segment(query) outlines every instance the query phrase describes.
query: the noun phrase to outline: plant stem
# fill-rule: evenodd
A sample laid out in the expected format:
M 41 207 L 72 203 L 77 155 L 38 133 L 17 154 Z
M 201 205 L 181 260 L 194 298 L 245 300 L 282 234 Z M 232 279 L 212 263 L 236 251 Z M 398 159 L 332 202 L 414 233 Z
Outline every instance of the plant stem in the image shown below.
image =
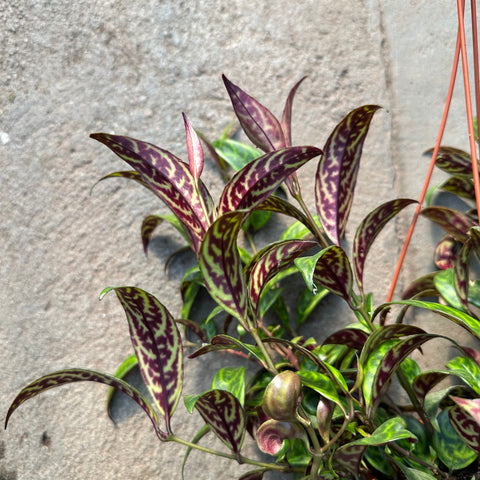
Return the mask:
M 276 368 L 270 355 L 261 339 L 257 329 L 258 328 L 252 327 L 250 332 L 257 344 L 264 356 L 265 357 L 266 367 L 273 375 L 279 374 Z
M 272 470 L 285 471 L 288 469 L 284 466 L 281 466 L 276 464 L 270 463 L 261 462 L 256 460 L 245 457 L 240 454 L 237 455 L 216 450 L 205 447 L 199 445 L 185 440 L 172 434 L 168 436 L 167 441 L 173 441 L 188 447 L 194 449 L 210 454 L 222 457 L 239 461 L 239 463 L 244 463 Z

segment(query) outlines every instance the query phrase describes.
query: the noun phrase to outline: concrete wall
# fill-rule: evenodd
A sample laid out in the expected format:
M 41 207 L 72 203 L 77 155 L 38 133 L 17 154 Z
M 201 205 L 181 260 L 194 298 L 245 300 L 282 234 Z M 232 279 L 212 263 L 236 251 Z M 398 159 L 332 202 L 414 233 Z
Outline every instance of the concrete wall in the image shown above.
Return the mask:
M 352 226 L 377 204 L 397 196 L 418 197 L 428 161 L 420 154 L 434 144 L 447 89 L 456 34 L 455 4 L 442 1 L 315 0 L 291 1 L 199 0 L 74 1 L 8 0 L 0 5 L 0 249 L 0 362 L 1 366 L 0 412 L 3 416 L 21 386 L 43 374 L 72 365 L 112 372 L 131 351 L 125 317 L 113 294 L 98 302 L 98 295 L 105 286 L 136 285 L 156 294 L 174 314 L 179 314 L 180 300 L 177 285 L 185 265 L 178 259 L 166 275 L 162 264 L 182 243 L 172 228 L 160 231 L 148 260 L 142 253 L 139 235 L 140 222 L 146 214 L 167 212 L 163 204 L 134 184 L 119 180 L 104 181 L 89 197 L 89 189 L 101 175 L 126 168 L 119 159 L 88 137 L 90 132 L 105 131 L 146 139 L 186 158 L 181 111 L 186 112 L 195 127 L 214 139 L 234 117 L 220 78 L 222 72 L 280 115 L 289 88 L 303 75 L 309 76 L 298 92 L 294 106 L 293 129 L 294 143 L 322 146 L 334 125 L 350 110 L 364 103 L 378 103 L 386 108 L 375 115 L 367 141 L 352 218 Z M 140 479 L 178 478 L 184 450 L 171 444 L 159 444 L 146 417 L 132 413 L 127 405 L 117 429 L 105 414 L 105 387 L 94 384 L 78 384 L 48 392 L 22 406 L 13 416 L 6 432 L 0 433 L 0 478 L 6 480 Z M 378 258 L 370 261 L 366 287 L 376 291 L 378 301 L 384 300 L 394 266 L 407 216 L 397 229 L 393 224 L 377 244 Z M 187 479 L 236 479 L 247 467 L 193 453 L 187 465 Z M 213 356 L 187 363 L 185 393 L 199 392 L 208 387 L 220 359 Z M 467 141 L 460 86 L 446 142 L 464 148 Z M 415 242 L 405 279 L 432 268 L 418 257 L 430 242 L 431 228 L 425 227 Z M 181 405 L 172 425 L 177 433 L 191 439 L 201 424 L 197 415 L 189 416 Z M 336 328 L 339 314 L 331 314 L 314 325 L 319 337 Z M 203 177 L 217 198 L 222 182 L 208 165 Z M 299 172 L 304 192 L 313 192 L 312 166 Z

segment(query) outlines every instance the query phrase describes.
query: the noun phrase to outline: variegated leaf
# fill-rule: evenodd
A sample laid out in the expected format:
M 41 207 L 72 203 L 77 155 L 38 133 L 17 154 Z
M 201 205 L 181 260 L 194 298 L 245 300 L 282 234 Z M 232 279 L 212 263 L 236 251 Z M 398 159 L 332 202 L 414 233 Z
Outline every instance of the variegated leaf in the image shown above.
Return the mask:
M 445 146 L 447 147 L 440 147 L 435 161 L 435 166 L 452 175 L 466 175 L 473 176 L 472 167 L 472 162 L 470 154 L 457 148 Z M 431 155 L 434 149 L 430 149 L 425 152 L 425 155 Z
M 337 125 L 325 144 L 324 153 L 319 162 L 316 177 L 316 207 L 322 224 L 328 236 L 333 243 L 338 245 L 344 233 L 352 204 L 354 192 L 363 146 L 373 114 L 381 107 L 373 105 L 365 105 L 352 111 Z
M 195 251 L 197 251 L 199 243 L 214 217 L 214 208 L 212 199 L 205 187 L 199 180 L 199 186 L 190 172 L 189 166 L 169 152 L 149 143 L 134 139 L 129 137 L 112 135 L 104 133 L 97 133 L 89 136 L 104 144 L 141 174 L 143 178 L 152 190 L 160 197 L 187 228 L 187 231 Z M 199 195 L 198 190 L 202 193 L 202 199 Z
M 375 209 L 362 221 L 357 229 L 354 240 L 353 249 L 353 264 L 355 273 L 360 290 L 363 291 L 363 276 L 365 260 L 368 252 L 375 239 L 387 223 L 404 208 L 413 203 L 418 203 L 414 200 L 408 199 L 398 199 L 384 203 Z
M 149 254 L 148 253 L 148 247 L 150 243 L 151 237 L 155 229 L 165 220 L 172 224 L 181 235 L 188 241 L 188 239 L 182 224 L 175 215 L 151 215 L 144 218 L 141 228 L 141 235 L 143 247 L 145 255 Z
M 200 247 L 198 261 L 207 289 L 214 300 L 228 312 L 236 318 L 246 327 L 248 300 L 246 282 L 236 240 L 244 218 L 244 211 L 232 211 L 221 216 L 209 228 Z
M 457 258 L 462 246 L 462 243 L 456 240 L 453 236 L 447 234 L 437 243 L 434 254 L 434 259 L 436 266 L 440 269 L 445 270 L 454 267 Z
M 359 445 L 352 442 L 351 443 L 341 446 L 335 451 L 333 458 L 334 464 L 341 468 L 346 470 L 350 473 L 352 473 L 358 478 L 360 464 L 368 445 Z
M 222 138 L 213 142 L 212 145 L 219 157 L 223 160 L 236 172 L 240 170 L 252 161 L 262 155 L 261 151 L 254 147 L 230 138 Z
M 480 366 L 471 358 L 467 356 L 460 356 L 454 358 L 447 363 L 446 366 L 451 374 L 457 376 L 463 380 L 477 395 L 480 395 Z
M 429 207 L 422 209 L 421 214 L 440 226 L 456 240 L 462 242 L 466 241 L 468 237 L 468 230 L 476 224 L 473 221 L 465 215 L 455 210 L 444 207 Z
M 468 177 L 453 176 L 441 184 L 440 188 L 459 197 L 464 198 L 471 200 L 475 200 L 475 191 L 473 179 Z
M 216 373 L 212 382 L 212 389 L 224 390 L 229 392 L 236 397 L 243 407 L 244 402 L 246 381 L 246 374 L 245 367 L 223 367 Z
M 230 81 L 225 75 L 222 75 L 224 83 L 231 100 L 234 110 L 245 133 L 250 140 L 259 148 L 265 152 L 269 152 L 284 148 L 286 144 L 283 132 L 280 124 L 276 117 L 265 107 L 256 100 Z
M 291 127 L 291 123 L 292 107 L 294 97 L 297 90 L 300 84 L 308 77 L 304 76 L 297 82 L 291 90 L 287 98 L 285 106 L 283 112 L 281 122 L 281 127 L 284 134 L 285 142 L 287 147 L 292 145 Z
M 253 210 L 270 196 L 288 176 L 311 159 L 321 154 L 321 150 L 315 147 L 304 146 L 306 147 L 291 147 L 265 154 L 251 162 L 238 172 L 234 176 L 223 190 L 218 207 L 219 215 L 232 211 L 242 209 Z
M 141 185 L 155 193 L 154 191 L 142 176 L 140 173 L 135 170 L 130 171 L 120 171 L 111 173 L 99 179 L 91 188 L 90 193 L 91 193 L 97 184 L 106 179 L 113 178 L 125 178 L 136 181 Z
M 197 183 L 199 179 L 203 170 L 204 163 L 204 159 L 203 150 L 198 136 L 193 127 L 184 113 L 182 113 L 184 121 L 186 132 L 186 139 L 190 171 L 194 178 Z
M 347 345 L 349 348 L 355 348 L 353 349 L 361 350 L 368 338 L 368 334 L 364 331 L 358 328 L 346 328 L 336 332 L 325 339 L 322 345 L 331 344 Z
M 373 412 L 384 391 L 388 385 L 390 380 L 404 359 L 414 350 L 418 348 L 427 341 L 438 337 L 438 335 L 430 334 L 417 334 L 399 342 L 395 342 L 385 350 L 384 346 L 389 342 L 384 342 L 370 355 L 365 368 L 365 378 L 363 390 L 367 406 L 367 414 L 370 416 Z M 371 359 L 379 355 L 381 359 L 376 369 L 374 377 L 371 382 L 367 379 L 368 377 L 367 373 L 372 369 L 369 366 Z
M 474 399 L 468 399 L 452 396 L 451 398 L 455 401 L 456 405 L 449 410 L 449 418 L 452 425 L 457 433 L 468 446 L 480 454 L 480 398 Z
M 34 381 L 21 390 L 11 405 L 7 413 L 5 424 L 6 428 L 11 415 L 19 406 L 27 400 L 49 389 L 66 384 L 82 381 L 91 381 L 105 384 L 120 390 L 134 400 L 145 412 L 151 421 L 157 434 L 160 438 L 164 438 L 164 434 L 159 429 L 157 415 L 148 401 L 144 396 L 133 387 L 124 381 L 108 374 L 91 370 L 73 368 L 54 372 L 38 379 Z
M 422 406 L 425 402 L 425 398 L 429 391 L 443 380 L 448 376 L 448 372 L 442 371 L 432 370 L 434 371 L 426 371 L 421 373 L 416 377 L 412 383 L 413 390 Z
M 234 454 L 239 455 L 243 441 L 246 428 L 244 411 L 240 403 L 235 396 L 228 392 L 221 390 L 211 390 L 200 396 L 195 403 L 195 407 L 206 423 L 218 437 Z
M 435 277 L 438 273 L 438 271 L 435 271 L 418 278 L 411 283 L 402 293 L 401 299 L 408 299 L 416 297 L 417 298 L 421 296 L 432 296 L 438 294 L 434 282 Z
M 333 245 L 323 250 L 321 255 L 318 259 L 316 263 L 313 275 L 313 280 L 335 294 L 343 298 L 351 308 L 355 308 L 351 300 L 354 296 L 353 287 L 353 275 L 348 257 L 343 249 L 339 246 Z
M 259 304 L 259 300 L 263 289 L 270 280 L 279 272 L 289 266 L 294 259 L 306 251 L 318 245 L 316 242 L 308 241 L 282 241 L 267 246 L 258 253 L 245 268 L 245 274 L 248 279 L 248 288 L 249 296 L 254 312 L 258 314 Z
M 469 275 L 469 266 L 471 255 L 473 251 L 473 246 L 470 236 L 460 250 L 454 266 L 454 283 L 456 292 L 465 310 L 469 312 L 468 297 Z
M 139 363 L 141 373 L 148 389 L 165 420 L 167 433 L 171 433 L 170 420 L 181 395 L 183 380 L 183 351 L 180 335 L 173 317 L 163 305 L 152 295 L 140 289 L 133 287 L 106 288 L 102 293 L 101 298 L 111 290 L 114 290 L 127 316 L 132 344 Z

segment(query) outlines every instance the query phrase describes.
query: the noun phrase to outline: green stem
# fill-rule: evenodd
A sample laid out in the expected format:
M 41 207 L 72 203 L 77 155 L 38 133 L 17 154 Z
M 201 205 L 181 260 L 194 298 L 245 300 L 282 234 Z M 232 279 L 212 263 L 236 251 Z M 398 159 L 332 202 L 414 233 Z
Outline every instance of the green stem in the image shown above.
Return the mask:
M 278 375 L 278 370 L 277 370 L 271 357 L 258 333 L 258 329 L 252 326 L 250 333 L 254 339 L 263 354 L 265 358 L 266 368 L 274 375 Z
M 284 466 L 282 466 L 275 464 L 262 462 L 242 456 L 241 454 L 232 454 L 204 447 L 194 443 L 185 440 L 172 434 L 168 436 L 167 441 L 173 441 L 180 444 L 188 447 L 194 449 L 210 454 L 238 461 L 239 463 L 243 463 L 263 468 L 266 468 L 272 470 L 285 471 L 288 469 Z
M 308 434 L 312 445 L 313 461 L 311 471 L 311 480 L 318 480 L 318 471 L 322 460 L 323 454 L 318 438 L 314 429 L 312 426 L 310 421 L 301 404 L 296 413 L 296 420 L 304 427 Z
M 315 235 L 320 244 L 322 248 L 327 248 L 329 245 L 328 241 L 325 238 L 322 232 L 318 227 L 316 222 L 305 203 L 301 194 L 300 193 L 294 197 L 297 202 L 298 202 L 302 209 L 305 214 L 310 221 L 311 225 L 315 232 Z

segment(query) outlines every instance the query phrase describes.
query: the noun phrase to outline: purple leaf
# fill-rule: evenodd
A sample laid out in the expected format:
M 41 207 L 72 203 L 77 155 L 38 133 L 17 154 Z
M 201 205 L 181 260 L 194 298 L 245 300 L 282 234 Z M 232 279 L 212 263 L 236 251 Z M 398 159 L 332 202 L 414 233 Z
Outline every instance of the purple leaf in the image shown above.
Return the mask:
M 148 247 L 150 243 L 151 236 L 156 228 L 165 220 L 171 223 L 184 238 L 188 243 L 188 238 L 183 228 L 183 224 L 179 221 L 177 217 L 173 215 L 151 215 L 144 218 L 141 228 L 141 235 L 143 247 L 146 256 L 148 252 Z
M 111 173 L 101 178 L 92 186 L 91 191 L 92 192 L 96 185 L 100 182 L 106 179 L 111 178 L 125 178 L 133 180 L 137 182 L 146 188 L 154 192 L 153 190 L 142 176 L 142 175 L 135 170 L 131 171 L 120 171 Z
M 397 199 L 385 203 L 374 210 L 362 221 L 357 229 L 354 240 L 353 251 L 353 259 L 354 269 L 359 287 L 363 292 L 363 275 L 366 256 L 374 240 L 388 222 L 390 220 L 405 207 L 414 203 L 418 203 L 414 200 L 408 199 Z
M 239 455 L 246 429 L 245 416 L 244 410 L 236 397 L 229 392 L 222 390 L 211 390 L 201 395 L 195 403 L 195 407 L 198 411 L 206 423 L 218 437 L 234 454 Z
M 316 207 L 322 224 L 328 236 L 333 243 L 338 245 L 345 230 L 353 199 L 354 192 L 363 146 L 373 114 L 381 107 L 373 105 L 365 105 L 350 112 L 336 127 L 325 144 L 324 153 L 319 162 L 316 177 Z
M 435 162 L 436 166 L 446 172 L 452 175 L 466 175 L 471 176 L 473 175 L 471 158 L 470 154 L 462 150 L 452 147 L 440 147 Z M 425 152 L 425 155 L 431 155 L 434 149 L 430 149 Z
M 252 161 L 237 173 L 226 186 L 221 196 L 218 209 L 220 215 L 230 211 L 242 209 L 252 210 L 266 200 L 280 185 L 287 177 L 311 159 L 321 154 L 321 150 L 315 147 L 291 147 L 266 154 Z
M 190 171 L 194 178 L 197 183 L 202 173 L 204 163 L 204 159 L 203 150 L 201 145 L 200 140 L 197 134 L 193 128 L 186 115 L 182 113 L 184 121 L 186 132 L 186 138 L 189 162 Z
M 438 384 L 449 375 L 447 372 L 439 371 L 433 370 L 435 371 L 428 371 L 420 373 L 414 380 L 412 383 L 412 388 L 420 402 L 423 406 L 427 393 Z
M 435 276 L 439 273 L 435 271 L 418 278 L 411 283 L 402 293 L 401 299 L 409 299 L 414 297 L 438 295 L 437 289 L 436 289 L 434 281 Z
M 340 467 L 347 470 L 348 472 L 352 473 L 358 478 L 360 463 L 368 445 L 359 445 L 351 443 L 342 446 L 337 449 L 334 454 L 334 463 Z
M 480 351 L 477 350 L 470 347 L 465 346 L 461 346 L 461 348 L 465 355 L 472 359 L 473 360 L 480 366 Z
M 206 233 L 200 247 L 198 261 L 207 289 L 214 300 L 228 312 L 236 318 L 246 327 L 247 307 L 247 288 L 236 240 L 245 214 L 241 211 L 232 211 L 221 216 L 213 223 Z
M 159 430 L 157 416 L 151 405 L 143 396 L 140 392 L 126 382 L 111 375 L 91 370 L 79 369 L 67 369 L 51 373 L 34 381 L 24 388 L 19 393 L 12 403 L 8 411 L 5 422 L 5 428 L 6 428 L 10 417 L 15 410 L 23 403 L 27 400 L 49 389 L 66 384 L 82 381 L 91 381 L 105 384 L 120 390 L 134 400 L 145 412 L 150 419 L 158 436 L 162 439 L 165 435 Z
M 321 345 L 334 344 L 345 345 L 349 347 L 354 349 L 361 350 L 368 338 L 368 334 L 362 330 L 355 328 L 347 328 L 336 332 L 328 337 Z
M 449 410 L 449 417 L 452 425 L 458 434 L 467 445 L 478 453 L 480 453 L 480 399 L 466 399 L 452 396 L 451 398 L 455 401 L 456 405 Z
M 466 177 L 455 176 L 448 179 L 441 185 L 441 189 L 448 192 L 458 196 L 458 197 L 465 198 L 471 200 L 475 200 L 475 191 L 473 179 Z
M 436 265 L 439 269 L 446 270 L 454 267 L 457 258 L 462 246 L 462 243 L 454 239 L 455 238 L 447 233 L 438 243 L 435 249 L 434 256 L 434 260 Z
M 264 469 L 260 469 L 262 470 L 256 470 L 248 472 L 247 473 L 242 475 L 238 480 L 262 480 L 265 472 L 266 470 Z
M 278 273 L 289 266 L 293 260 L 304 252 L 318 245 L 315 241 L 291 241 L 289 240 L 269 245 L 260 251 L 245 268 L 245 274 L 249 280 L 248 285 L 249 296 L 254 312 L 258 314 L 259 300 L 263 289 L 270 280 Z
M 198 246 L 204 234 L 214 217 L 214 211 L 213 202 L 207 190 L 200 181 L 198 186 L 189 169 L 189 166 L 167 151 L 148 143 L 128 137 L 100 133 L 89 135 L 105 145 L 142 175 L 143 179 L 148 185 L 167 205 L 185 226 L 195 251 L 198 251 Z M 203 195 L 201 199 L 198 193 L 199 189 Z
M 462 242 L 466 241 L 468 237 L 468 230 L 477 224 L 465 215 L 455 210 L 444 207 L 427 207 L 422 210 L 421 214 L 440 226 L 456 240 Z
M 138 360 L 141 373 L 148 389 L 165 420 L 167 433 L 171 434 L 170 420 L 181 395 L 183 380 L 183 353 L 181 339 L 175 320 L 164 306 L 152 295 L 140 289 L 133 287 L 119 287 L 115 288 L 108 288 L 103 291 L 100 298 L 110 291 L 114 290 L 127 316 L 131 340 Z
M 287 98 L 285 106 L 283 112 L 281 121 L 281 125 L 287 147 L 292 145 L 291 126 L 291 122 L 292 106 L 294 97 L 297 90 L 300 85 L 308 76 L 303 76 L 294 86 L 291 90 Z
M 243 129 L 248 138 L 259 148 L 265 152 L 269 152 L 285 148 L 286 144 L 281 125 L 275 116 L 264 106 L 237 86 L 228 80 L 226 76 L 222 75 L 224 83 L 231 100 L 234 110 Z
M 318 258 L 313 275 L 314 282 L 326 288 L 333 293 L 343 298 L 351 308 L 355 308 L 352 302 L 353 292 L 353 276 L 350 264 L 347 256 L 341 247 L 334 245 L 324 249 L 322 255 Z
M 466 311 L 469 311 L 468 298 L 468 286 L 469 268 L 469 264 L 473 248 L 470 236 L 467 241 L 463 245 L 456 260 L 454 267 L 454 282 L 457 295 Z

